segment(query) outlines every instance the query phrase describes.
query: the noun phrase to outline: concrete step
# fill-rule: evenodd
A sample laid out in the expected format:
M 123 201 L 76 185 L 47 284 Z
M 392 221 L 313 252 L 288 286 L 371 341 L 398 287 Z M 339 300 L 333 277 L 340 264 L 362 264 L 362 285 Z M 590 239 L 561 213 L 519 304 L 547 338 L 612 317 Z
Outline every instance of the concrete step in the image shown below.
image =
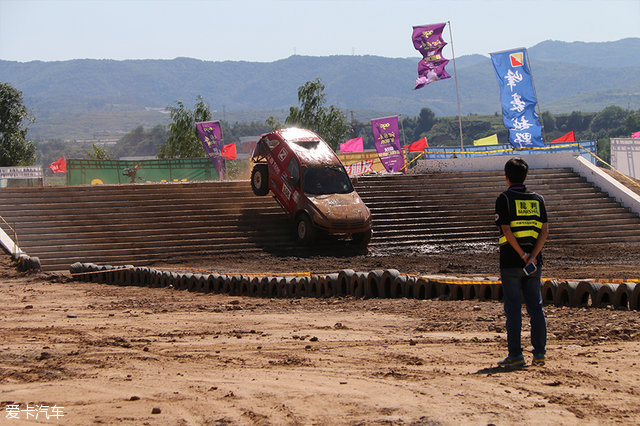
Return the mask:
M 339 243 L 334 239 L 323 240 L 314 248 L 300 248 L 294 244 L 291 222 L 272 197 L 254 197 L 248 181 L 228 182 L 213 182 L 30 188 L 5 188 L 0 191 L 0 214 L 16 229 L 21 247 L 30 255 L 39 257 L 45 270 L 64 270 L 74 261 L 139 265 L 226 253 L 270 251 L 296 254 L 303 250 L 319 250 L 320 254 L 334 254 L 339 246 L 352 251 L 349 241 Z M 493 223 L 495 197 L 505 189 L 504 176 L 499 172 L 375 176 L 356 178 L 354 185 L 372 211 L 374 231 L 370 247 L 403 247 L 457 244 L 496 244 L 498 233 Z M 565 244 L 596 242 L 640 241 L 640 219 L 568 169 L 533 170 L 527 180 L 527 187 L 543 194 L 550 214 L 550 241 Z M 5 224 L 0 225 L 8 234 L 13 235 Z

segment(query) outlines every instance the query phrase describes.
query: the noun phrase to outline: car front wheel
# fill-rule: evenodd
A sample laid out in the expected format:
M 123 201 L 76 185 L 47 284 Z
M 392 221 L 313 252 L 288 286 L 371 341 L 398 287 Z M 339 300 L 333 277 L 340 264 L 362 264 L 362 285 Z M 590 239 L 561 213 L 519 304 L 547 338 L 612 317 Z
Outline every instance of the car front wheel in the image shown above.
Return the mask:
M 356 233 L 352 235 L 352 241 L 358 246 L 362 248 L 366 248 L 368 245 L 371 239 L 372 235 L 372 230 L 370 229 L 368 230 L 360 233 Z
M 253 167 L 251 178 L 251 183 L 252 189 L 255 195 L 262 196 L 267 195 L 269 191 L 268 182 L 268 166 L 265 164 L 258 164 Z
M 312 226 L 311 221 L 308 215 L 303 213 L 298 216 L 295 224 L 296 228 L 296 239 L 298 243 L 305 245 L 310 245 L 315 241 L 316 237 L 316 229 Z

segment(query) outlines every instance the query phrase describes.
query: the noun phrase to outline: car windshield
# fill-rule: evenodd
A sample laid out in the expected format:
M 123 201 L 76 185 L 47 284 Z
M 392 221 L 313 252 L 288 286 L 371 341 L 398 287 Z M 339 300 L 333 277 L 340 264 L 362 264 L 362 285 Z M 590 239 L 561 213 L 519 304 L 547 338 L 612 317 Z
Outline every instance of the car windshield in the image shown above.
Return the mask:
M 303 189 L 305 193 L 317 195 L 341 193 L 344 194 L 352 192 L 353 188 L 350 179 L 342 167 L 334 165 L 332 166 L 326 166 L 308 167 L 304 169 L 303 180 L 304 187 Z

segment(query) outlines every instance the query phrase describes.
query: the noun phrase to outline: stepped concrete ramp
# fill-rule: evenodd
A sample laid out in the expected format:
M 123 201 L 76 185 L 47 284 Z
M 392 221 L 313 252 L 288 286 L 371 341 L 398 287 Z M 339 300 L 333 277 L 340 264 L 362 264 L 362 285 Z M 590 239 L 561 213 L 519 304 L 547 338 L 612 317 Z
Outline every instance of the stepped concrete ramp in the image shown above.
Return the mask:
M 328 239 L 311 249 L 301 249 L 295 245 L 291 223 L 273 198 L 253 196 L 248 180 L 224 182 L 174 183 L 61 187 L 5 188 L 0 191 L 0 214 L 15 231 L 20 248 L 30 256 L 38 256 L 44 271 L 67 270 L 70 264 L 78 261 L 105 264 L 133 264 L 139 266 L 204 257 L 212 258 L 217 254 L 264 251 L 299 255 L 301 251 L 316 250 L 316 254 L 354 253 L 349 242 Z M 374 232 L 370 245 L 371 250 L 414 249 L 452 244 L 497 244 L 497 228 L 493 225 L 495 197 L 506 188 L 503 173 L 495 171 L 439 173 L 361 177 L 353 184 L 372 212 Z M 527 182 L 528 187 L 544 195 L 550 216 L 551 241 L 561 244 L 615 243 L 640 240 L 640 218 L 568 168 L 531 169 Z M 5 223 L 0 224 L 9 237 L 15 234 Z

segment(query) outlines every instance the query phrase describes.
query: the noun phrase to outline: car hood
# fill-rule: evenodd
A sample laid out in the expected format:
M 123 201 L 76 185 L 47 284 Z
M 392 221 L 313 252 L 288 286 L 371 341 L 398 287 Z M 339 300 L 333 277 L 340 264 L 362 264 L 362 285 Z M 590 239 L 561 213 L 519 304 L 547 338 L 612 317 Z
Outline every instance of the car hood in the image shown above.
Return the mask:
M 317 210 L 329 220 L 342 221 L 367 221 L 370 217 L 370 211 L 355 191 L 345 194 L 336 194 L 314 195 L 307 194 L 307 197 Z

